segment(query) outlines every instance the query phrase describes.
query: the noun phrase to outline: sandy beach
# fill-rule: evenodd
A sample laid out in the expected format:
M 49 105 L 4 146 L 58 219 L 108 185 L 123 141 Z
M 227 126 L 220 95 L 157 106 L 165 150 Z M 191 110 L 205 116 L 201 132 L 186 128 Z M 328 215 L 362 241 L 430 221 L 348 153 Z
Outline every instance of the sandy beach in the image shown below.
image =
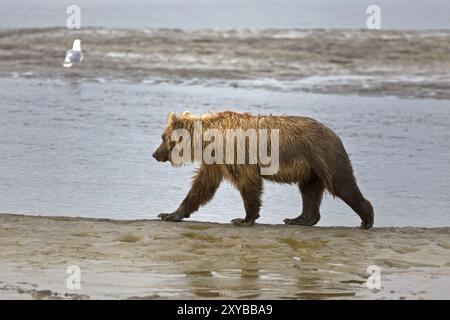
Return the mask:
M 248 228 L 241 228 L 226 224 L 195 222 L 172 223 L 154 220 L 135 220 L 131 221 L 83 218 L 53 217 L 0 214 L 0 299 L 204 299 L 208 298 L 285 299 L 450 299 L 450 228 L 376 228 L 370 232 L 346 227 L 305 227 L 278 225 L 258 225 Z M 367 269 L 372 264 L 381 269 L 381 290 L 369 290 L 366 285 Z M 66 286 L 68 266 L 78 266 L 81 271 L 81 289 L 71 289 Z

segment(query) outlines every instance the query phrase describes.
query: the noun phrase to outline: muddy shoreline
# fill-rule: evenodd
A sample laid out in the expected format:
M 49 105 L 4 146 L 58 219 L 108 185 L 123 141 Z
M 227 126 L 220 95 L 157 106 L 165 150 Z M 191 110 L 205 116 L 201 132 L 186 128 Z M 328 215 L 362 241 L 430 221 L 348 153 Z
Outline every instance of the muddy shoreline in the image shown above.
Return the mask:
M 297 91 L 338 94 L 354 94 L 371 96 L 390 95 L 408 98 L 449 99 L 449 80 L 450 61 L 448 53 L 450 34 L 449 30 L 406 31 L 394 30 L 378 30 L 374 32 L 366 30 L 314 29 L 212 30 L 208 29 L 191 31 L 175 29 L 115 29 L 89 28 L 79 31 L 67 30 L 63 28 L 29 28 L 25 29 L 0 29 L 0 76 L 29 78 L 62 79 L 69 81 L 93 81 L 104 82 L 125 81 L 158 84 L 162 83 L 240 88 L 260 88 L 277 91 Z M 61 67 L 64 54 L 70 45 L 73 37 L 81 38 L 85 57 L 82 68 L 68 71 Z
M 0 236 L 2 247 L 0 254 L 0 299 L 230 299 L 234 298 L 261 299 L 448 299 L 450 279 L 450 227 L 438 228 L 375 228 L 372 232 L 346 227 L 305 227 L 278 225 L 259 225 L 249 228 L 241 228 L 226 224 L 195 222 L 170 223 L 156 220 L 117 220 L 86 218 L 54 217 L 0 214 Z M 381 269 L 381 290 L 369 290 L 366 285 L 367 269 L 372 264 Z M 67 288 L 67 268 L 74 265 L 81 269 L 81 290 Z

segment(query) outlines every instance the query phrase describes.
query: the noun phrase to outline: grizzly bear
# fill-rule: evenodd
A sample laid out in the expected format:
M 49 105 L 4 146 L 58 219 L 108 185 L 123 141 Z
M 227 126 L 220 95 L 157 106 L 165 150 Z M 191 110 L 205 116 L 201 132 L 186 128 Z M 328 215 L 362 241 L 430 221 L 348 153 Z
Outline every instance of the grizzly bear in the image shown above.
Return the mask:
M 268 116 L 262 115 L 254 116 L 250 114 L 227 111 L 217 113 L 195 116 L 188 112 L 180 116 L 171 112 L 162 136 L 162 143 L 153 154 L 154 159 L 163 162 L 169 161 L 174 165 L 197 162 L 201 164 L 193 180 L 192 186 L 186 197 L 174 213 L 163 213 L 157 216 L 166 221 L 179 221 L 189 216 L 212 199 L 222 180 L 227 179 L 238 189 L 242 197 L 246 215 L 244 219 L 235 219 L 231 222 L 236 225 L 251 226 L 259 216 L 264 179 L 278 183 L 296 184 L 299 188 L 302 199 L 302 213 L 296 218 L 284 220 L 285 224 L 311 226 L 317 224 L 320 219 L 320 207 L 324 190 L 340 198 L 358 214 L 362 221 L 360 226 L 363 230 L 372 228 L 374 221 L 373 206 L 363 196 L 357 185 L 349 157 L 340 138 L 333 131 L 323 124 L 311 118 L 298 116 Z M 250 155 L 250 136 L 244 136 L 244 143 L 238 146 L 237 136 L 229 136 L 226 130 L 240 130 L 267 130 L 270 134 L 270 139 L 266 144 L 253 150 L 266 151 L 270 148 L 272 158 L 276 153 L 277 159 L 272 159 L 278 166 L 274 172 L 267 174 L 262 174 L 263 164 Z M 211 157 L 216 157 L 221 153 L 228 152 L 230 157 L 234 162 L 210 161 L 193 156 L 195 152 L 192 141 L 200 137 L 196 130 L 200 127 L 200 135 L 208 130 L 215 130 L 216 134 L 209 142 L 221 142 L 225 139 L 226 144 L 232 140 L 231 149 L 220 146 L 209 148 Z M 206 150 L 209 141 L 200 141 L 197 145 Z M 236 161 L 243 149 L 246 162 Z M 262 139 L 263 135 L 256 135 L 257 139 Z M 181 155 L 183 160 L 178 160 Z

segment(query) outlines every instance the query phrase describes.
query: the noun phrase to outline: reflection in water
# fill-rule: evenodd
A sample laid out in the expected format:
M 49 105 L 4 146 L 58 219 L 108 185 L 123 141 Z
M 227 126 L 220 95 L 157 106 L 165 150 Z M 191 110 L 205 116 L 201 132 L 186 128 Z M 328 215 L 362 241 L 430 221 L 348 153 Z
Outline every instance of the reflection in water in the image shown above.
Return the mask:
M 243 284 L 241 289 L 240 298 L 256 298 L 260 295 L 261 291 L 260 282 L 260 277 L 259 260 L 257 254 L 247 253 L 243 253 L 241 260 L 241 268 L 240 279 L 242 280 Z
M 212 269 L 211 271 L 205 262 L 195 264 L 196 270 L 189 270 L 185 273 L 188 278 L 189 283 L 189 287 L 193 294 L 199 297 L 204 298 L 213 298 L 221 296 L 221 292 L 220 287 L 213 277 Z
M 212 237 L 210 233 L 196 232 L 195 242 L 190 244 L 190 254 L 195 254 L 184 260 L 180 260 L 178 266 L 184 268 L 181 272 L 185 274 L 186 285 L 194 296 L 202 298 L 246 298 L 250 299 L 264 297 L 292 299 L 313 299 L 345 297 L 356 295 L 353 286 L 347 281 L 356 281 L 353 276 L 350 280 L 335 281 L 340 278 L 346 274 L 337 269 L 336 264 L 328 263 L 329 255 L 321 255 L 321 249 L 325 249 L 329 246 L 324 242 L 315 238 L 296 242 L 291 238 L 270 239 L 259 240 L 257 244 L 237 238 L 226 238 Z M 194 232 L 182 234 L 189 234 L 191 240 Z M 280 244 L 277 248 L 273 241 Z M 358 280 L 358 286 L 362 281 Z
M 69 69 L 65 75 L 64 79 L 64 83 L 67 84 L 68 92 L 68 93 L 72 99 L 80 98 L 81 94 L 81 87 L 83 80 L 80 76 L 78 70 Z
M 260 294 L 260 271 L 258 267 L 258 257 L 254 254 L 247 252 L 242 252 L 234 256 L 226 256 L 221 259 L 210 257 L 210 259 L 205 259 L 205 257 L 198 257 L 199 259 L 187 265 L 184 273 L 189 283 L 189 287 L 194 295 L 199 297 L 206 298 L 224 297 L 233 298 L 257 298 Z M 233 266 L 233 268 L 228 268 L 228 266 Z

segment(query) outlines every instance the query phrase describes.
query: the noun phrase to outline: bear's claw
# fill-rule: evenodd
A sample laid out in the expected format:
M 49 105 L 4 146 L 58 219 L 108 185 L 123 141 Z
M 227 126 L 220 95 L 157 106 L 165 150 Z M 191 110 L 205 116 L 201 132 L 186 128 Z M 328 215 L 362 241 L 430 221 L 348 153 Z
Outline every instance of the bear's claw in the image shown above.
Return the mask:
M 182 220 L 182 217 L 175 213 L 162 213 L 157 216 L 160 218 L 164 221 L 168 221 L 177 222 Z
M 240 226 L 250 226 L 254 225 L 255 222 L 253 221 L 244 221 L 246 220 L 241 218 L 238 218 L 231 220 L 231 222 L 233 225 Z
M 284 219 L 284 223 L 290 225 L 295 225 L 310 226 L 314 226 L 320 220 L 320 216 L 316 217 L 314 217 L 314 219 L 307 220 L 304 216 L 301 216 L 293 219 L 289 219 L 289 218 Z
M 364 230 L 368 230 L 372 229 L 373 225 L 373 222 L 366 222 L 362 221 L 360 227 L 360 229 Z

